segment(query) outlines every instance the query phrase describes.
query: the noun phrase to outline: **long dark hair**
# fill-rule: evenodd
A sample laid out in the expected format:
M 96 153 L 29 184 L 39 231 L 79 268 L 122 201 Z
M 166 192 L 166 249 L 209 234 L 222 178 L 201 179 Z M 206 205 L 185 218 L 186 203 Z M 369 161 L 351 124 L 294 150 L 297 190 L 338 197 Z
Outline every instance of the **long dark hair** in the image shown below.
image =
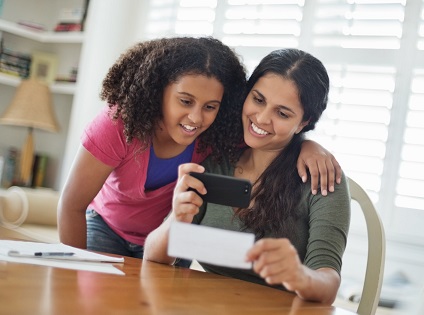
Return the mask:
M 238 56 L 231 48 L 220 41 L 211 37 L 176 37 L 157 39 L 138 43 L 125 51 L 110 69 L 103 81 L 102 90 L 100 94 L 101 99 L 107 101 L 113 110 L 115 120 L 119 117 L 124 121 L 124 132 L 127 142 L 131 142 L 133 138 L 139 139 L 145 146 L 150 143 L 155 127 L 162 118 L 162 109 L 163 93 L 166 86 L 177 81 L 184 75 L 203 75 L 217 79 L 224 87 L 224 93 L 219 112 L 214 123 L 204 132 L 199 137 L 199 151 L 204 152 L 208 147 L 213 148 L 212 156 L 220 159 L 221 155 L 233 156 L 238 144 L 242 141 L 242 137 L 237 131 L 241 126 L 240 119 L 246 84 L 246 72 Z
M 280 49 L 272 52 L 263 59 L 253 72 L 248 81 L 248 92 L 264 74 L 273 73 L 293 82 L 297 87 L 304 114 L 302 121 L 308 121 L 308 123 L 299 134 L 295 134 L 290 142 L 278 155 L 261 175 L 256 182 L 252 198 L 255 202 L 251 208 L 237 210 L 236 214 L 241 218 L 247 228 L 253 230 L 258 238 L 263 237 L 267 230 L 279 236 L 288 236 L 296 234 L 293 228 L 295 221 L 306 214 L 297 212 L 298 206 L 301 201 L 301 194 L 304 186 L 297 172 L 297 161 L 304 138 L 304 132 L 314 129 L 316 123 L 327 106 L 329 87 L 329 79 L 326 69 L 318 59 L 303 51 L 296 49 Z

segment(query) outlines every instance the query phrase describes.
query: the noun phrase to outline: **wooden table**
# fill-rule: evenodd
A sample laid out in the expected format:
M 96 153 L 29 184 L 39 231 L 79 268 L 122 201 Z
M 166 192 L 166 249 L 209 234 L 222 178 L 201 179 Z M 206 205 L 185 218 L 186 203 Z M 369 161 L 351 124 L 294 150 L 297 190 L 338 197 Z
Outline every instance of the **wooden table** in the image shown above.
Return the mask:
M 293 294 L 251 283 L 194 270 L 163 265 L 125 256 L 125 263 L 115 265 L 124 272 L 126 276 L 84 271 L 80 271 L 51 267 L 0 261 L 0 314 L 22 315 L 27 314 L 58 315 L 111 314 L 115 315 L 126 314 L 179 314 L 184 315 L 197 314 L 245 314 L 316 315 L 352 315 L 352 312 L 338 308 L 302 301 Z

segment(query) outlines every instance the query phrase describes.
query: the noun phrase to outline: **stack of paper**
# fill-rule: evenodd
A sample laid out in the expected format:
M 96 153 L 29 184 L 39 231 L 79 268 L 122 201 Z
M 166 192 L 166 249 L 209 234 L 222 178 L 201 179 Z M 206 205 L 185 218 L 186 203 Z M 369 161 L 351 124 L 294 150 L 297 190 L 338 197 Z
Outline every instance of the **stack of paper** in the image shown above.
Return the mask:
M 42 265 L 70 269 L 119 274 L 124 275 L 122 271 L 114 267 L 111 263 L 120 263 L 124 262 L 124 257 L 114 257 L 95 253 L 63 244 L 51 244 L 32 242 L 4 240 L 0 240 L 0 260 L 13 262 Z

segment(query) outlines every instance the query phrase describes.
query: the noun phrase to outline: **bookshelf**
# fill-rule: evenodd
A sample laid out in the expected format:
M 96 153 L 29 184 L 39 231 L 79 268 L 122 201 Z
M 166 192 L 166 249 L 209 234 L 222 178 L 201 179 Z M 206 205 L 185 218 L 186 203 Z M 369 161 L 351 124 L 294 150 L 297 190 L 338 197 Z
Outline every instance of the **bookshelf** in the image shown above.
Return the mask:
M 3 6 L 0 10 L 0 39 L 3 43 L 4 48 L 13 51 L 31 55 L 35 52 L 45 52 L 56 56 L 58 61 L 56 75 L 60 77 L 69 78 L 71 71 L 79 66 L 79 59 L 85 39 L 84 32 L 77 31 L 73 32 L 53 32 L 55 26 L 59 21 L 61 10 L 74 7 L 84 7 L 85 0 L 39 0 L 35 2 L 24 0 L 3 0 Z M 64 155 L 68 133 L 69 122 L 71 115 L 74 95 L 76 91 L 76 82 L 56 81 L 50 84 L 50 88 L 53 94 L 53 101 L 56 115 L 60 125 L 60 132 L 56 133 L 34 130 L 36 142 L 35 147 L 36 153 L 45 154 L 49 159 L 45 180 L 45 186 L 54 189 L 58 189 L 60 184 L 60 170 Z M 5 156 L 11 146 L 20 149 L 25 137 L 26 129 L 15 126 L 0 125 L 0 156 Z M 11 100 L 17 87 L 21 81 L 21 77 L 0 72 L 0 114 L 4 112 Z M 44 26 L 44 30 L 40 30 L 19 24 L 23 21 L 33 22 Z

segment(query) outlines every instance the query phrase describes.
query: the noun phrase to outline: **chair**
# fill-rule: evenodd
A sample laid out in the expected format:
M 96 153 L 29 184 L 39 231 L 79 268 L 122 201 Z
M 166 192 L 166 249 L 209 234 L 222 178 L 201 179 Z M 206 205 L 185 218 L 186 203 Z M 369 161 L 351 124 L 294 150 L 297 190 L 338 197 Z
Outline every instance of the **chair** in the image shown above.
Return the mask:
M 364 214 L 367 229 L 368 241 L 368 253 L 364 283 L 357 311 L 357 314 L 362 315 L 374 315 L 376 311 L 379 302 L 383 279 L 385 260 L 385 254 L 386 244 L 384 228 L 380 218 L 372 202 L 366 192 L 360 185 L 350 178 L 348 178 L 348 182 L 351 196 L 351 199 L 357 201 Z

